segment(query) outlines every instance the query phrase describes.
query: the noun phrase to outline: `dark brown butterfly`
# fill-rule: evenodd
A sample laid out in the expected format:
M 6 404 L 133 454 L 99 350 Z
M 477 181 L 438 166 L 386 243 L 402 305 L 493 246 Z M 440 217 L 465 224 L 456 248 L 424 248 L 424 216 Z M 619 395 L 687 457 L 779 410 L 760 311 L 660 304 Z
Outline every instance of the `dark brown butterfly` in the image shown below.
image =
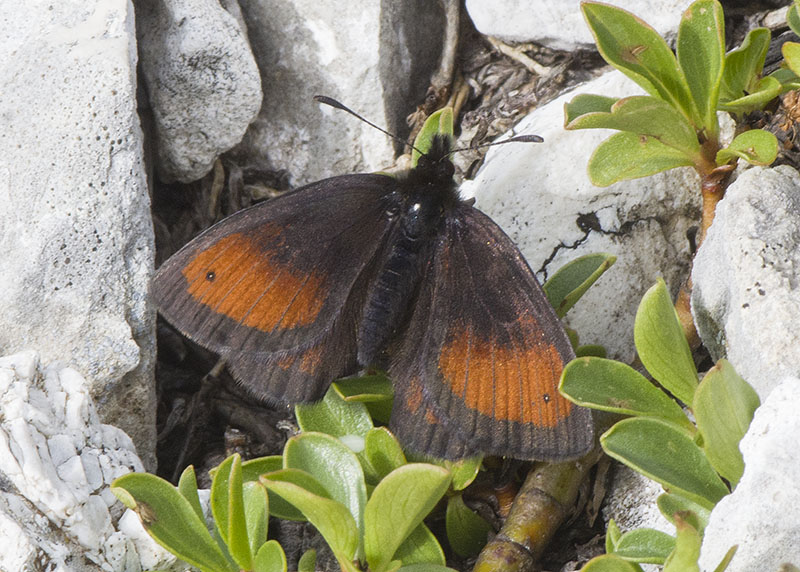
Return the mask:
M 162 315 L 192 340 L 222 355 L 235 379 L 258 400 L 295 403 L 319 400 L 333 380 L 372 365 L 386 365 L 396 393 L 389 427 L 407 448 L 436 457 L 455 458 L 479 454 L 506 455 L 522 459 L 565 460 L 583 455 L 592 447 L 593 432 L 590 412 L 563 399 L 557 388 L 563 365 L 575 356 L 560 322 L 519 250 L 490 218 L 460 198 L 453 177 L 449 138 L 438 134 L 416 166 L 402 175 L 360 174 L 328 178 L 232 215 L 194 239 L 158 269 L 153 290 Z

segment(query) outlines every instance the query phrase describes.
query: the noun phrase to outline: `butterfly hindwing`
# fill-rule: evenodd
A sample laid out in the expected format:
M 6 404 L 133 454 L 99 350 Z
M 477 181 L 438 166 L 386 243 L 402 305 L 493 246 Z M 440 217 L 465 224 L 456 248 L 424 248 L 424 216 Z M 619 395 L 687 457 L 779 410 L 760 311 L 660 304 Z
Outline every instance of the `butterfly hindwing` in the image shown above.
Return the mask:
M 468 205 L 460 204 L 447 218 L 433 257 L 423 277 L 417 301 L 402 347 L 390 370 L 397 390 L 392 425 L 401 440 L 434 456 L 455 457 L 480 453 L 546 460 L 573 459 L 589 451 L 592 443 L 591 414 L 563 399 L 557 388 L 563 365 L 574 356 L 571 345 L 536 279 L 514 244 L 490 218 Z
M 386 214 L 394 179 L 380 175 L 351 175 L 323 180 L 240 212 L 211 227 L 168 260 L 158 271 L 152 288 L 162 314 L 172 324 L 196 342 L 224 356 L 235 378 L 258 397 L 295 402 L 319 398 L 331 380 L 355 368 L 355 326 L 368 282 L 375 271 L 376 257 L 393 225 Z

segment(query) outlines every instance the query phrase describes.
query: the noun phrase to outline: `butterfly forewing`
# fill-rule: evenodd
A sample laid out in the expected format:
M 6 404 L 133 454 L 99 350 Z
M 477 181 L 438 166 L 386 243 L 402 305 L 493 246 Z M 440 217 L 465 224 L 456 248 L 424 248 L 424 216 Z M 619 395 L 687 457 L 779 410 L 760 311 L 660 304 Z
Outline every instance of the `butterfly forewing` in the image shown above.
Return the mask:
M 162 265 L 154 281 L 154 295 L 165 318 L 194 341 L 224 356 L 234 376 L 257 396 L 290 401 L 303 401 L 320 397 L 329 381 L 355 367 L 355 327 L 366 287 L 376 264 L 376 257 L 393 225 L 386 211 L 394 187 L 392 178 L 379 175 L 354 175 L 327 179 L 240 212 L 213 226 Z
M 403 405 L 398 411 L 417 409 L 429 424 L 427 443 L 416 443 L 417 448 L 437 456 L 458 456 L 479 452 L 545 460 L 574 458 L 589 451 L 592 441 L 590 412 L 573 405 L 560 395 L 557 388 L 563 365 L 574 356 L 568 339 L 533 274 L 516 247 L 490 218 L 464 203 L 448 216 L 433 258 L 425 276 L 404 343 L 391 371 Z M 397 432 L 419 434 L 398 417 L 393 419 Z M 441 432 L 449 434 L 447 439 L 441 439 Z

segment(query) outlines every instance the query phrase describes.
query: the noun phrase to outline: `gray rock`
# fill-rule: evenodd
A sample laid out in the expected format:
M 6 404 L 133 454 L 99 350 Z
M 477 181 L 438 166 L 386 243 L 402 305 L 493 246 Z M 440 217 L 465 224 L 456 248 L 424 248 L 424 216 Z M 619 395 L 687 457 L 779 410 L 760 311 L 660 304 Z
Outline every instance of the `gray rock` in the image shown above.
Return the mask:
M 233 3 L 233 15 L 222 8 L 217 0 L 137 0 L 137 18 L 142 69 L 154 117 L 161 178 L 168 182 L 174 180 L 188 182 L 198 179 L 210 171 L 217 156 L 239 143 L 248 125 L 257 116 L 262 96 L 259 72 L 248 43 L 246 33 L 237 21 L 238 7 Z
M 4 548 L 0 553 L 0 570 L 123 570 L 109 564 L 125 562 L 130 547 L 113 525 L 122 512 L 122 507 L 108 488 L 114 479 L 133 470 L 144 470 L 130 438 L 118 428 L 101 423 L 89 393 L 89 384 L 76 370 L 56 364 L 41 366 L 35 352 L 23 352 L 0 359 L 0 473 L 2 480 L 0 491 L 0 532 Z
M 693 280 L 692 308 L 701 338 L 715 360 L 726 356 L 738 373 L 752 385 L 763 401 L 780 380 L 788 375 L 800 375 L 800 284 L 797 270 L 800 266 L 800 175 L 791 167 L 783 166 L 772 169 L 754 167 L 744 171 L 727 190 L 725 198 L 718 204 L 714 221 L 696 257 L 692 274 Z
M 607 130 L 564 131 L 564 103 L 583 92 L 615 96 L 639 94 L 641 89 L 618 72 L 611 72 L 537 109 L 515 127 L 515 134 L 539 134 L 545 139 L 543 144 L 507 144 L 490 149 L 484 165 L 475 179 L 462 185 L 463 195 L 477 197 L 476 206 L 491 216 L 516 243 L 542 282 L 570 260 L 589 253 L 607 252 L 618 256 L 617 262 L 567 315 L 568 324 L 580 334 L 582 343 L 604 344 L 612 357 L 628 362 L 634 357 L 633 320 L 641 296 L 662 275 L 675 294 L 688 273 L 690 257 L 686 231 L 699 220 L 699 184 L 696 174 L 690 169 L 676 169 L 647 178 L 621 182 L 605 188 L 590 184 L 586 170 L 589 157 L 598 144 L 612 133 Z
M 731 546 L 738 545 L 737 552 L 726 572 L 777 571 L 780 564 L 788 562 L 800 566 L 800 489 L 796 486 L 800 473 L 800 459 L 798 455 L 798 436 L 800 432 L 800 378 L 790 377 L 777 380 L 774 389 L 755 414 L 752 424 L 740 444 L 745 464 L 744 474 L 734 492 L 720 501 L 713 510 L 704 538 L 700 559 L 701 569 L 710 571 L 714 569 Z
M 142 138 L 136 106 L 134 25 L 131 5 L 125 0 L 93 0 L 81 3 L 37 4 L 23 10 L 16 3 L 0 3 L 0 18 L 5 30 L 14 30 L 0 40 L 0 60 L 14 64 L 0 66 L 0 116 L 4 127 L 0 131 L 0 348 L 4 354 L 34 348 L 47 363 L 58 359 L 76 368 L 89 379 L 104 421 L 121 427 L 132 436 L 147 467 L 154 467 L 155 420 L 154 361 L 154 310 L 146 294 L 153 264 L 153 237 L 149 201 L 142 163 Z
M 240 4 L 247 23 L 252 46 L 261 70 L 264 99 L 259 117 L 251 126 L 236 153 L 241 163 L 265 169 L 287 169 L 295 186 L 338 174 L 377 170 L 393 163 L 394 143 L 378 131 L 344 113 L 316 103 L 311 99 L 317 94 L 334 97 L 375 123 L 401 136 L 406 134 L 405 116 L 413 111 L 408 102 L 422 102 L 432 73 L 438 63 L 443 25 L 440 4 L 430 1 L 382 2 L 375 0 L 354 3 L 331 0 L 241 0 Z
M 534 42 L 555 49 L 568 51 L 593 45 L 594 41 L 580 9 L 580 0 L 573 0 L 556 2 L 539 0 L 534 2 L 522 0 L 466 0 L 466 8 L 476 27 L 482 33 L 509 42 Z M 691 4 L 692 0 L 617 0 L 612 4 L 631 12 L 644 20 L 662 35 L 676 35 L 682 12 Z

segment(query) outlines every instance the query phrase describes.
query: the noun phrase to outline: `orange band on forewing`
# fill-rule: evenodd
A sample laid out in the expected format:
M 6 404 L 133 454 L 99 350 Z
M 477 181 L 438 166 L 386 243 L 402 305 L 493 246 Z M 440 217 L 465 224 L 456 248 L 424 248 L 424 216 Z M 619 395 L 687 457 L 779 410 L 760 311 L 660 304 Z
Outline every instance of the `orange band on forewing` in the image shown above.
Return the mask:
M 188 283 L 188 292 L 193 299 L 214 311 L 248 326 L 264 331 L 271 331 L 277 328 L 288 329 L 311 324 L 317 317 L 323 305 L 322 282 L 314 273 L 299 276 L 290 269 L 277 263 L 251 239 L 238 232 L 223 238 L 211 247 L 199 253 L 182 271 Z
M 569 414 L 572 405 L 559 394 L 557 388 L 564 362 L 555 346 L 545 341 L 538 344 L 534 341 L 529 346 L 516 347 L 512 344 L 504 346 L 476 338 L 469 329 L 451 337 L 443 347 L 439 357 L 439 370 L 449 389 L 469 408 L 496 419 L 532 423 L 537 426 L 554 427 Z

